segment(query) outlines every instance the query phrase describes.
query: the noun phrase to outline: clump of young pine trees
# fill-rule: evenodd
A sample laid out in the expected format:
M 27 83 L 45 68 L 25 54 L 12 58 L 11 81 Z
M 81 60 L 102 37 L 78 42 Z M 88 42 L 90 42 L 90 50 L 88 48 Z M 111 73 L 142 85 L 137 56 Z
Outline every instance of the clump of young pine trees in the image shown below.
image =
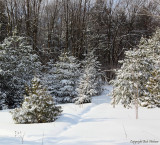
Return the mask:
M 26 91 L 27 91 L 27 95 L 24 96 L 24 100 L 21 107 L 19 108 L 17 108 L 12 111 L 11 111 L 13 119 L 15 122 L 16 123 L 26 124 L 27 123 L 41 123 L 52 122 L 56 120 L 61 113 L 62 112 L 61 107 L 55 105 L 55 103 L 52 96 L 48 93 L 47 89 L 43 88 L 43 87 L 40 82 L 40 79 L 36 77 L 35 76 L 32 80 L 32 83 L 31 88 L 27 88 Z
M 35 52 L 32 47 L 29 43 L 27 38 L 22 36 L 19 36 L 16 28 L 13 32 L 12 36 L 9 37 L 4 40 L 2 44 L 0 44 L 0 109 L 7 108 L 14 108 L 19 106 L 23 99 L 23 97 L 25 85 L 30 84 L 30 81 L 35 73 L 39 74 L 41 70 L 41 63 L 39 57 Z
M 94 51 L 90 51 L 86 56 L 86 59 L 80 64 L 75 57 L 70 54 L 67 52 L 63 53 L 59 56 L 59 60 L 54 64 L 49 64 L 50 66 L 49 72 L 46 74 L 47 78 L 44 78 L 44 83 L 46 83 L 48 89 L 54 97 L 55 99 L 58 103 L 71 103 L 76 102 L 76 104 L 89 103 L 91 102 L 91 97 L 97 95 L 99 95 L 102 91 L 102 82 L 101 75 L 100 64 L 97 60 L 97 57 L 94 56 Z
M 142 106 L 150 108 L 156 107 L 160 107 L 160 88 L 159 90 L 160 79 L 159 75 L 160 69 L 160 29 L 158 29 L 154 34 L 153 36 L 147 39 L 146 38 L 142 38 L 139 44 L 137 50 L 136 48 L 132 50 L 126 51 L 126 55 L 125 60 L 121 61 L 122 65 L 120 69 L 116 72 L 116 79 L 110 82 L 113 84 L 112 101 L 112 102 L 115 106 L 115 104 L 122 103 L 125 107 L 129 107 L 133 104 Z

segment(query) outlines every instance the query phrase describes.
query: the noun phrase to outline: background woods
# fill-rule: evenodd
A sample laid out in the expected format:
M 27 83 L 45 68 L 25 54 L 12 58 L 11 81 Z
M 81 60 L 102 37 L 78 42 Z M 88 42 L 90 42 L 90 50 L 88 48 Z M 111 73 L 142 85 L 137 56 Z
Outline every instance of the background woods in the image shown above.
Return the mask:
M 101 64 L 102 70 L 105 71 L 107 79 L 111 79 L 115 76 L 112 70 L 118 67 L 118 60 L 124 59 L 124 51 L 134 47 L 139 43 L 141 36 L 148 37 L 155 31 L 156 27 L 160 25 L 160 22 L 158 17 L 160 13 L 158 1 L 142 0 L 136 0 L 132 1 L 126 0 L 77 0 L 0 0 L 0 42 L 2 43 L 5 37 L 11 36 L 14 29 L 17 28 L 18 34 L 27 37 L 34 50 L 35 50 L 40 57 L 43 64 L 45 64 L 51 59 L 57 60 L 61 51 L 69 51 L 80 60 L 84 60 L 84 54 L 94 49 L 96 50 L 96 55 Z

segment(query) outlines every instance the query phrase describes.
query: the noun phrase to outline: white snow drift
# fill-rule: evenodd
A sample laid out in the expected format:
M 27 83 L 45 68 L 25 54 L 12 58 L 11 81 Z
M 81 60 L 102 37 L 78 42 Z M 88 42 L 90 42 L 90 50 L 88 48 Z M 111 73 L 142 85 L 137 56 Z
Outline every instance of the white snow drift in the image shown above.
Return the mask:
M 110 105 L 110 97 L 106 95 L 110 92 L 106 90 L 101 96 L 94 97 L 91 103 L 83 105 L 68 104 L 62 105 L 63 111 L 62 115 L 59 119 L 52 123 L 32 124 L 14 124 L 11 115 L 8 111 L 0 111 L 0 145 L 19 145 L 23 143 L 25 145 L 88 145 L 126 145 L 135 144 L 152 145 L 156 145 L 160 144 L 160 109 L 156 108 L 152 109 L 143 108 L 139 108 L 139 118 L 137 121 L 135 118 L 135 112 L 134 108 L 130 109 L 126 109 L 119 105 L 114 108 Z M 107 89 L 111 90 L 111 86 L 108 86 Z

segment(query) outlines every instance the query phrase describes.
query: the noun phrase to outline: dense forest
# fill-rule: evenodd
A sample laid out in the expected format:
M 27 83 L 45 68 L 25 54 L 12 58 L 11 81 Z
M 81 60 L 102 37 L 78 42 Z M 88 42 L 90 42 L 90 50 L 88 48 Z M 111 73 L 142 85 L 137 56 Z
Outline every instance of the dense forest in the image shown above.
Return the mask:
M 0 0 L 0 21 L 1 25 L 0 30 L 0 42 L 2 43 L 5 38 L 11 36 L 15 28 L 17 28 L 18 35 L 27 37 L 33 48 L 40 57 L 43 64 L 45 64 L 51 59 L 57 60 L 58 57 L 62 51 L 69 51 L 80 60 L 84 60 L 84 54 L 86 54 L 89 49 L 96 49 L 96 55 L 102 66 L 102 70 L 104 70 L 108 79 L 113 78 L 112 71 L 113 69 L 118 67 L 118 60 L 123 59 L 125 50 L 135 47 L 138 43 L 141 37 L 141 36 L 148 37 L 154 32 L 156 27 L 160 25 L 160 22 L 158 17 L 160 13 L 158 1 L 144 0 L 136 0 L 132 1 L 128 0 L 95 0 L 97 1 L 89 0 L 20 0 Z
M 1 87 L 0 88 L 1 98 L 0 108 L 3 108 L 1 104 L 6 104 L 13 107 L 19 105 L 19 100 L 24 92 L 24 88 L 33 77 L 33 74 L 41 74 L 41 76 L 47 76 L 54 69 L 51 69 L 53 64 L 57 70 L 61 68 L 59 61 L 64 62 L 73 62 L 73 66 L 81 68 L 87 60 L 91 57 L 89 54 L 94 52 L 94 57 L 99 63 L 98 69 L 102 72 L 96 71 L 93 73 L 99 74 L 97 72 L 101 75 L 101 80 L 110 80 L 114 78 L 115 74 L 114 70 L 120 67 L 119 60 L 123 60 L 125 56 L 125 52 L 133 48 L 137 48 L 137 44 L 139 44 L 141 37 L 148 38 L 155 32 L 158 26 L 160 26 L 160 4 L 158 0 L 136 0 L 132 1 L 128 0 L 0 0 L 0 49 L 3 51 L 4 47 L 6 52 L 1 51 L 0 56 L 1 61 L 0 74 Z M 68 74 L 73 76 L 72 78 L 76 79 L 78 72 L 72 74 L 78 69 L 72 67 L 73 71 Z M 73 56 L 66 59 L 62 59 L 62 55 L 67 56 L 68 54 Z M 49 76 L 47 80 L 54 80 L 54 78 L 50 79 Z M 92 62 L 92 66 L 96 64 L 96 62 Z M 64 83 L 62 83 L 60 87 L 64 87 Z M 13 50 L 16 46 L 17 52 Z M 3 53 L 7 53 L 4 58 Z M 85 68 L 89 68 L 89 64 Z M 61 77 L 55 75 L 53 77 Z M 71 81 L 75 84 L 75 80 Z M 47 81 L 42 79 L 42 82 Z M 50 86 L 49 81 L 48 81 L 48 86 Z M 80 65 L 79 62 L 83 62 Z M 52 88 L 50 90 L 52 93 Z

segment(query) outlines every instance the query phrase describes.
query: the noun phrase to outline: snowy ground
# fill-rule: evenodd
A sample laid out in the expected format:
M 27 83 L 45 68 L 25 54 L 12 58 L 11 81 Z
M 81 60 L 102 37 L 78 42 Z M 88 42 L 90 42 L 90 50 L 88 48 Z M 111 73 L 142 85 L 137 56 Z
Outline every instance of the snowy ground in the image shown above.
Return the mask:
M 107 95 L 112 87 L 108 86 L 107 88 L 109 91 L 105 91 L 101 96 L 94 97 L 92 103 L 79 106 L 72 104 L 68 104 L 62 105 L 64 111 L 63 112 L 61 117 L 57 121 L 53 123 L 37 124 L 14 124 L 11 117 L 9 111 L 0 111 L 0 145 L 19 145 L 23 143 L 25 145 L 129 145 L 133 144 L 154 145 L 160 145 L 160 109 L 153 109 L 139 108 L 139 118 L 137 121 L 135 118 L 135 109 L 125 109 L 120 105 L 113 108 L 110 104 L 110 99 Z

